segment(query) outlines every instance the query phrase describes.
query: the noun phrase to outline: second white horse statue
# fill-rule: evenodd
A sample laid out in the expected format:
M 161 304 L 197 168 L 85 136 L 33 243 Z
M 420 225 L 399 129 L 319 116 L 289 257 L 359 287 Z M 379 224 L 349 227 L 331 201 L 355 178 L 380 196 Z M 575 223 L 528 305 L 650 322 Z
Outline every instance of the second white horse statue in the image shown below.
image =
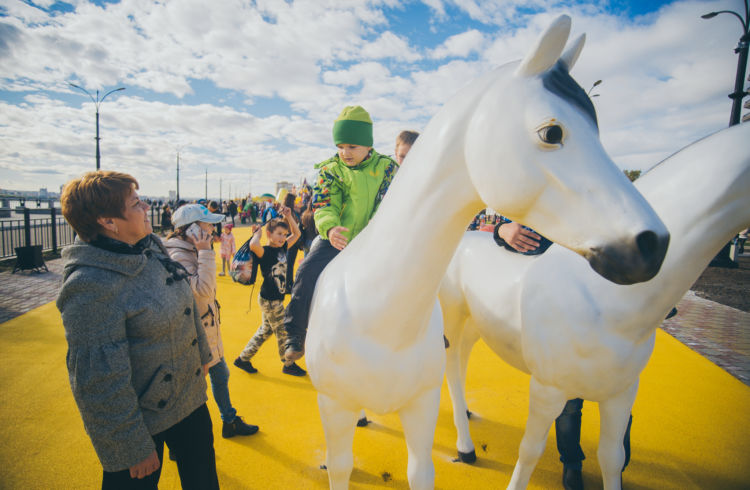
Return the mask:
M 474 448 L 469 431 L 464 386 L 469 353 L 480 336 L 496 354 L 513 366 L 531 375 L 529 415 L 509 489 L 524 489 L 544 448 L 550 426 L 568 399 L 577 398 L 599 402 L 601 421 L 598 455 L 605 489 L 620 489 L 620 471 L 624 462 L 623 438 L 636 394 L 639 376 L 652 354 L 656 329 L 726 242 L 750 221 L 750 153 L 746 144 L 750 139 L 750 125 L 741 125 L 713 134 L 676 153 L 636 181 L 636 185 L 665 222 L 672 236 L 670 247 L 660 272 L 650 281 L 626 287 L 609 283 L 582 265 L 576 255 L 554 245 L 540 257 L 515 254 L 497 246 L 488 232 L 468 232 L 462 241 L 441 285 L 440 298 L 445 320 L 445 334 L 450 342 L 446 372 L 453 405 L 459 455 L 464 462 L 473 460 Z
M 570 17 L 562 16 L 552 23 L 523 61 L 502 66 L 464 88 L 439 111 L 416 142 L 371 223 L 324 269 L 315 291 L 305 347 L 310 377 L 317 392 L 327 448 L 326 463 L 331 489 L 347 488 L 353 465 L 352 444 L 358 413 L 363 407 L 380 414 L 397 411 L 402 423 L 408 449 L 408 482 L 413 489 L 433 488 L 434 470 L 431 455 L 445 363 L 442 321 L 437 295 L 440 282 L 468 223 L 479 209 L 488 206 L 505 211 L 511 217 L 535 227 L 556 242 L 585 257 L 593 268 L 613 282 L 628 284 L 648 280 L 656 274 L 666 252 L 669 236 L 662 222 L 604 151 L 599 141 L 595 115 L 589 98 L 568 72 L 581 50 L 582 38 L 560 57 L 570 32 Z

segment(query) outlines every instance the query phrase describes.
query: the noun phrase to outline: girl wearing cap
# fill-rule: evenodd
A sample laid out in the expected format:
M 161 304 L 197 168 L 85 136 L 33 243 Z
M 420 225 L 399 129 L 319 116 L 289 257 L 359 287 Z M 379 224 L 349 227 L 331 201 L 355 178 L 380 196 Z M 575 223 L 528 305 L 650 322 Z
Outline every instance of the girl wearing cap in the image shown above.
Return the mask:
M 61 195 L 62 213 L 78 235 L 74 244 L 63 250 L 63 283 L 56 303 L 62 317 L 68 349 L 66 360 L 71 388 L 86 430 L 103 468 L 102 489 L 155 489 L 159 481 L 164 444 L 179 456 L 177 464 L 183 489 L 218 489 L 211 418 L 207 406 L 205 372 L 212 357 L 184 268 L 170 259 L 159 238 L 152 234 L 147 204 L 139 199 L 137 182 L 131 175 L 109 171 L 95 171 L 67 183 Z
M 215 253 L 211 247 L 214 225 L 224 219 L 223 215 L 211 213 L 205 206 L 197 204 L 188 204 L 179 208 L 173 215 L 175 231 L 168 236 L 165 246 L 171 257 L 185 268 L 195 298 L 197 311 L 205 331 L 213 356 L 208 369 L 214 398 L 218 406 L 223 423 L 222 436 L 228 438 L 237 435 L 252 435 L 258 431 L 258 426 L 244 423 L 231 403 L 228 388 L 229 370 L 224 358 L 223 345 L 220 328 L 219 304 L 216 299 L 216 270 Z
M 338 150 L 336 155 L 316 165 L 320 172 L 313 189 L 314 221 L 320 236 L 313 243 L 309 253 L 299 267 L 292 291 L 291 300 L 285 312 L 284 324 L 287 331 L 287 360 L 295 360 L 302 356 L 311 302 L 316 282 L 326 265 L 353 239 L 362 231 L 376 211 L 398 168 L 398 164 L 389 157 L 378 153 L 373 148 L 373 123 L 367 111 L 360 106 L 346 106 L 335 121 L 333 127 L 333 140 Z

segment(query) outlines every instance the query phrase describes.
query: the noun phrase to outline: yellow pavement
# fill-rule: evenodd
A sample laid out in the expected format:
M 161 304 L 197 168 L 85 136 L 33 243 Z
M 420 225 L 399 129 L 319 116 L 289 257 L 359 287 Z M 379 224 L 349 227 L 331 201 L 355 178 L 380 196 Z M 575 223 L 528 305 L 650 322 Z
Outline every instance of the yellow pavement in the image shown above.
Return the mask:
M 641 387 L 633 411 L 632 460 L 624 475 L 624 488 L 702 488 L 711 489 L 750 488 L 750 388 L 659 329 L 654 354 L 641 379 Z M 3 397 L 0 406 L 0 487 L 21 489 L 100 488 L 101 469 L 72 399 L 65 367 L 66 346 L 62 324 L 54 304 L 50 303 L 0 325 L 0 389 Z M 260 373 L 250 375 L 234 367 L 232 362 L 260 323 L 260 310 L 255 297 L 248 313 L 250 287 L 234 284 L 228 277 L 219 277 L 225 356 L 231 370 L 230 389 L 233 403 L 245 420 L 262 427 L 256 436 L 222 440 L 220 416 L 209 390 L 209 406 L 214 425 L 219 480 L 224 489 L 282 489 L 327 488 L 327 475 L 319 466 L 324 463 L 325 447 L 314 391 L 308 377 L 296 378 L 282 374 L 274 337 L 268 340 L 253 361 Z M 437 489 L 505 488 L 510 478 L 527 414 L 529 377 L 504 364 L 481 341 L 475 348 L 468 371 L 467 398 L 472 413 L 471 428 L 479 460 L 472 466 L 456 463 L 455 437 L 450 401 L 445 383 L 433 451 Z M 397 415 L 367 415 L 374 423 L 357 430 L 354 443 L 354 469 L 350 488 L 406 488 L 406 447 Z M 582 445 L 588 457 L 584 464 L 585 486 L 590 489 L 602 488 L 596 454 L 599 418 L 595 403 L 584 404 Z M 560 488 L 561 471 L 552 430 L 544 454 L 531 479 L 530 489 Z M 180 488 L 175 464 L 167 459 L 162 475 L 160 489 Z M 249 235 L 246 229 L 234 229 L 239 243 Z

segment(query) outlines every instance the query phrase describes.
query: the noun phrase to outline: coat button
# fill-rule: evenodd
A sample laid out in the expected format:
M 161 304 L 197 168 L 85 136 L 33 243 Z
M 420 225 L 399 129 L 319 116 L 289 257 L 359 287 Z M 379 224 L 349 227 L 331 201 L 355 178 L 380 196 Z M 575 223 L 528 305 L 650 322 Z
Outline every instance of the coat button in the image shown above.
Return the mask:
M 191 307 L 190 309 L 189 307 L 185 309 L 184 312 L 185 315 L 190 315 L 191 313 Z
M 196 371 L 196 376 L 199 376 L 201 371 L 201 368 L 198 368 Z
M 160 409 L 165 407 L 167 403 L 165 400 L 160 400 L 157 405 Z
M 194 346 L 197 344 L 197 339 L 193 339 L 192 343 L 190 344 Z
M 166 374 L 163 379 L 163 381 L 168 382 L 172 380 L 172 375 L 170 374 Z

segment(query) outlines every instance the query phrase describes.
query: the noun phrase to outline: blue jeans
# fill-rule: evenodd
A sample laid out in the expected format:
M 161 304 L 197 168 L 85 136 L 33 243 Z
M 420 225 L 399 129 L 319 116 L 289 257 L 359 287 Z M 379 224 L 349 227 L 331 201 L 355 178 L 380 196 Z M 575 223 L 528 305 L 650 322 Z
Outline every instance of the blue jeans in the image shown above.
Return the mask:
M 318 278 L 327 265 L 340 252 L 328 242 L 320 237 L 315 239 L 310 252 L 301 263 L 297 273 L 291 293 L 291 299 L 285 311 L 284 326 L 287 333 L 286 347 L 301 351 L 305 341 L 312 298 Z
M 209 368 L 209 373 L 213 395 L 219 409 L 222 421 L 230 424 L 236 418 L 236 409 L 232 407 L 228 389 L 229 369 L 223 357 L 222 357 L 219 363 Z

